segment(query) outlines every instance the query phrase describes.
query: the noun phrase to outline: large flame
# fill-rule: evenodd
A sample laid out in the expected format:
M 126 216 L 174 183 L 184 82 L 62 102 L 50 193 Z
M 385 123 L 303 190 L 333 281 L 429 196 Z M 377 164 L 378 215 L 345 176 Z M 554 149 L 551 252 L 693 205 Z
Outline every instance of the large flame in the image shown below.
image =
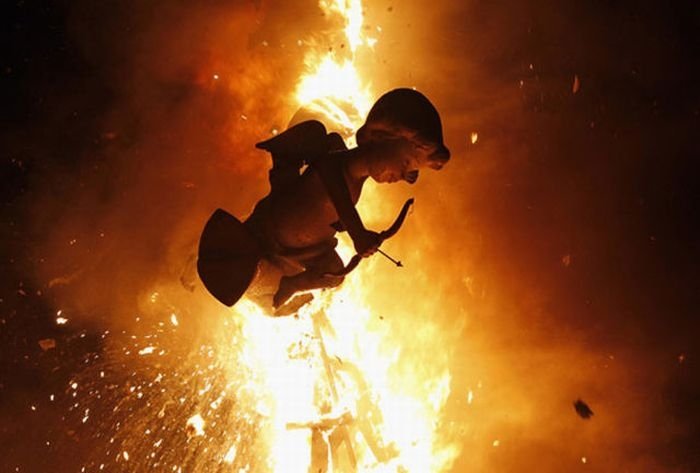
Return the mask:
M 108 437 L 108 448 L 83 468 L 92 471 L 163 471 L 203 473 L 212 471 L 297 473 L 352 472 L 439 472 L 448 470 L 458 453 L 445 431 L 441 415 L 451 390 L 448 351 L 433 349 L 445 341 L 425 310 L 435 309 L 438 304 L 415 308 L 416 314 L 407 314 L 422 323 L 409 329 L 378 315 L 392 306 L 391 294 L 384 300 L 369 299 L 372 262 L 362 263 L 336 291 L 314 291 L 314 300 L 294 317 L 276 318 L 262 312 L 259 307 L 246 299 L 211 320 L 205 340 L 194 351 L 173 334 L 184 335 L 178 314 L 177 292 L 161 283 L 145 298 L 142 309 L 162 321 L 141 337 L 132 334 L 130 344 L 115 344 L 124 359 L 124 380 L 114 379 L 121 374 L 108 363 L 97 363 L 68 384 L 70 399 L 80 399 L 69 407 L 85 425 L 103 400 L 111 398 L 114 408 L 91 421 L 99 423 L 98 437 Z M 375 40 L 364 37 L 362 6 L 359 0 L 320 2 L 327 15 L 343 20 L 346 54 L 310 51 L 305 58 L 306 72 L 300 79 L 293 101 L 322 117 L 328 128 L 341 129 L 352 146 L 350 132 L 358 128 L 375 97 L 356 65 L 356 56 L 364 49 L 370 53 Z M 373 220 L 378 213 L 379 196 L 371 190 L 363 194 L 362 216 Z M 340 253 L 345 257 L 353 253 L 350 242 L 341 240 Z M 102 336 L 109 342 L 108 331 Z
M 449 394 L 450 375 L 446 364 L 438 362 L 427 369 L 421 369 L 416 358 L 429 356 L 429 352 L 411 355 L 404 350 L 405 336 L 392 333 L 391 326 L 375 316 L 364 299 L 362 278 L 358 277 L 346 282 L 342 289 L 331 294 L 318 294 L 315 303 L 303 310 L 298 317 L 280 320 L 266 317 L 255 305 L 244 303 L 237 306 L 244 336 L 243 358 L 249 370 L 257 374 L 253 383 L 258 399 L 257 412 L 271 419 L 266 434 L 271 440 L 270 455 L 272 472 L 319 471 L 318 452 L 315 456 L 312 448 L 327 456 L 334 469 L 320 471 L 403 472 L 437 472 L 446 470 L 454 458 L 454 450 L 440 439 L 441 412 Z M 311 446 L 314 430 L 323 435 L 324 441 Z
M 341 54 L 334 50 L 319 52 L 312 50 L 307 53 L 304 62 L 308 72 L 301 77 L 296 92 L 297 104 L 324 117 L 326 122 L 343 131 L 348 136 L 355 130 L 371 107 L 373 95 L 368 84 L 361 78 L 356 65 L 356 57 L 360 47 L 372 48 L 376 40 L 363 35 L 363 21 L 362 4 L 360 0 L 336 0 L 329 2 L 321 0 L 320 5 L 328 17 L 339 16 L 344 23 L 344 42 L 340 46 Z M 346 50 L 345 43 L 350 46 Z
M 342 287 L 332 293 L 317 291 L 314 303 L 303 309 L 297 317 L 283 320 L 266 317 L 255 305 L 244 302 L 237 306 L 245 341 L 243 357 L 250 372 L 257 373 L 254 389 L 259 397 L 258 411 L 269 418 L 270 466 L 275 472 L 336 471 L 387 472 L 438 472 L 448 469 L 456 453 L 439 438 L 441 412 L 450 393 L 450 374 L 446 363 L 426 370 L 417 369 L 418 358 L 428 356 L 428 352 L 408 356 L 402 348 L 406 340 L 390 330 L 390 324 L 379 323 L 364 295 L 363 281 L 371 280 L 359 272 L 348 278 Z M 320 5 L 328 16 L 339 15 L 345 25 L 344 32 L 349 51 L 343 58 L 332 52 L 309 52 L 304 60 L 308 71 L 300 78 L 296 93 L 297 104 L 319 115 L 329 128 L 345 130 L 349 145 L 354 144 L 348 132 L 358 129 L 375 96 L 358 70 L 355 59 L 361 48 L 372 49 L 375 40 L 363 36 L 363 14 L 360 0 L 336 0 L 332 2 L 321 1 Z M 373 208 L 371 195 L 364 199 L 364 210 Z M 351 247 L 346 240 L 340 252 L 349 253 Z

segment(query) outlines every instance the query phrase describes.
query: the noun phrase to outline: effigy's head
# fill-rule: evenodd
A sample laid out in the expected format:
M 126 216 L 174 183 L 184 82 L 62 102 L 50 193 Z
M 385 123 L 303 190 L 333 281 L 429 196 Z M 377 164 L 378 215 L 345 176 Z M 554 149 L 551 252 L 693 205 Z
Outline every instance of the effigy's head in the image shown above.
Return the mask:
M 371 109 L 363 126 L 357 131 L 356 136 L 358 146 L 362 146 L 401 141 L 409 144 L 410 152 L 404 152 L 410 159 L 408 175 L 401 177 L 409 182 L 415 182 L 418 175 L 418 169 L 426 167 L 438 170 L 443 167 L 450 157 L 450 153 L 443 141 L 443 135 L 441 119 L 436 109 L 426 96 L 416 90 L 405 88 L 399 88 L 386 93 L 378 99 Z

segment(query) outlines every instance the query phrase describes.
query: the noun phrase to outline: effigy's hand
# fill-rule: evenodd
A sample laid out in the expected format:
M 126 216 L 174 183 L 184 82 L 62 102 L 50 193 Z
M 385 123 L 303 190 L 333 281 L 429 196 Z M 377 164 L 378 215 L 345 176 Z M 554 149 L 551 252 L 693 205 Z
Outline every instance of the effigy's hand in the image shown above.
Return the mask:
M 375 253 L 383 241 L 383 239 L 379 233 L 367 230 L 363 230 L 358 234 L 353 237 L 354 246 L 357 254 L 363 257 L 368 257 Z

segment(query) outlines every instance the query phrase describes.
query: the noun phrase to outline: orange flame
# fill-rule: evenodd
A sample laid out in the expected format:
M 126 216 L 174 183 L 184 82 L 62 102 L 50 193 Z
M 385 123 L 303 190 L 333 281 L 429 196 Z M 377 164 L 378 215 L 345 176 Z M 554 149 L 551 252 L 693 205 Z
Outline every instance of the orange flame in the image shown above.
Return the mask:
M 270 420 L 270 463 L 276 472 L 307 471 L 329 464 L 336 468 L 350 468 L 354 471 L 371 472 L 391 471 L 438 472 L 449 468 L 456 455 L 454 448 L 441 442 L 437 431 L 441 412 L 450 393 L 450 374 L 446 364 L 431 370 L 409 370 L 401 347 L 405 340 L 393 333 L 388 324 L 378 325 L 363 297 L 363 278 L 358 269 L 358 277 L 349 277 L 340 289 L 331 294 L 316 291 L 314 303 L 302 310 L 297 318 L 282 319 L 266 317 L 255 304 L 243 300 L 236 308 L 246 342 L 242 357 L 249 372 L 259 374 L 250 383 L 258 398 L 257 412 Z M 347 135 L 358 128 L 375 98 L 356 67 L 355 56 L 360 48 L 372 48 L 374 40 L 364 37 L 361 0 L 320 2 L 327 15 L 341 15 L 350 56 L 339 60 L 332 52 L 308 53 L 305 59 L 307 73 L 300 78 L 296 93 L 299 105 L 321 116 L 329 128 L 341 128 Z M 371 209 L 374 192 L 364 198 L 363 207 Z M 349 254 L 352 247 L 346 240 L 339 252 Z M 313 440 L 313 432 L 322 434 L 323 441 Z

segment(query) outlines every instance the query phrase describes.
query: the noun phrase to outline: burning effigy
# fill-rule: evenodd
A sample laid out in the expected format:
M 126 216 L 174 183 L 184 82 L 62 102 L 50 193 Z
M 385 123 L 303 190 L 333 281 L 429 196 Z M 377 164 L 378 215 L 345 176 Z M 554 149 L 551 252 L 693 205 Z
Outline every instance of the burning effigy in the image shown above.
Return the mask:
M 407 199 L 391 223 L 382 232 L 367 229 L 393 219 L 376 183 L 415 183 L 423 169 L 441 170 L 450 158 L 437 109 L 424 94 L 412 87 L 396 88 L 381 94 L 374 92 L 355 66 L 355 53 L 363 48 L 370 51 L 376 40 L 366 37 L 360 0 L 319 4 L 326 14 L 344 27 L 344 54 L 308 52 L 294 95 L 288 99 L 298 108 L 285 131 L 272 130 L 257 141 L 260 168 L 270 156 L 269 189 L 245 218 L 227 212 L 225 201 L 203 224 L 196 255 L 189 256 L 181 275 L 156 281 L 151 288 L 140 288 L 146 295 L 138 312 L 144 314 L 143 328 L 109 344 L 112 335 L 105 330 L 106 352 L 71 378 L 67 393 L 74 402 L 68 409 L 84 424 L 94 425 L 95 452 L 84 464 L 84 470 L 204 472 L 430 472 L 448 471 L 458 453 L 442 414 L 450 392 L 449 352 L 434 354 L 427 348 L 440 341 L 441 333 L 429 319 L 410 329 L 384 320 L 387 305 L 379 307 L 371 301 L 369 276 L 377 271 L 374 262 L 360 263 L 374 254 L 381 254 L 399 268 L 403 264 L 379 247 L 407 222 L 414 198 Z M 198 309 L 212 313 L 200 335 L 182 328 L 198 317 Z M 380 271 L 408 271 L 383 264 Z M 148 328 L 145 319 L 159 321 Z
M 315 120 L 304 121 L 257 146 L 272 153 L 273 168 L 269 171 L 271 192 L 257 203 L 252 214 L 243 223 L 219 208 L 207 223 L 200 241 L 198 267 L 200 277 L 209 291 L 222 303 L 231 306 L 246 292 L 252 292 L 259 305 L 277 315 L 291 315 L 314 296 L 297 294 L 316 289 L 336 287 L 359 263 L 360 259 L 379 251 L 379 245 L 398 231 L 413 201 L 409 198 L 391 228 L 379 233 L 366 229 L 355 207 L 367 177 L 381 183 L 404 181 L 415 184 L 421 168 L 441 169 L 449 158 L 449 151 L 443 143 L 441 122 L 436 109 L 424 95 L 411 89 L 395 89 L 383 95 L 372 108 L 365 124 L 357 131 L 357 148 L 348 149 L 338 133 L 327 134 L 323 124 Z M 338 241 L 334 234 L 345 230 L 352 240 L 356 253 L 346 267 L 335 250 Z M 382 253 L 398 265 L 397 261 Z
M 366 122 L 357 133 L 357 148 L 347 149 L 339 133 L 327 133 L 323 124 L 315 120 L 304 121 L 257 146 L 272 153 L 273 167 L 270 171 L 271 192 L 257 204 L 252 214 L 243 223 L 219 208 L 206 224 L 199 246 L 198 272 L 207 289 L 222 303 L 232 306 L 244 295 L 266 315 L 308 317 L 313 330 L 312 343 L 318 345 L 315 355 L 309 350 L 304 358 L 318 357 L 323 370 L 326 396 L 313 402 L 318 410 L 312 421 L 287 423 L 289 428 L 309 429 L 311 433 L 310 472 L 327 471 L 330 466 L 343 464 L 357 472 L 358 461 L 352 427 L 359 432 L 377 464 L 385 464 L 401 454 L 393 443 L 385 443 L 380 433 L 381 415 L 372 398 L 373 392 L 358 368 L 326 348 L 322 331 L 333 329 L 323 304 L 309 307 L 315 296 L 309 291 L 335 288 L 366 257 L 378 250 L 382 242 L 398 232 L 414 200 L 409 199 L 390 228 L 380 233 L 367 230 L 355 208 L 365 180 L 370 177 L 378 182 L 416 182 L 420 168 L 440 169 L 449 160 L 449 152 L 442 140 L 442 129 L 438 112 L 425 96 L 411 89 L 396 89 L 383 95 L 371 109 Z M 337 231 L 348 231 L 356 253 L 345 266 L 335 249 L 339 240 L 334 236 Z M 348 373 L 355 385 L 355 399 L 341 401 L 339 371 Z M 340 461 L 338 451 L 342 446 L 347 452 L 347 462 Z M 299 332 L 299 340 L 292 340 L 292 345 L 304 342 L 303 332 Z
M 381 363 L 382 355 L 359 347 L 373 336 L 366 326 L 371 308 L 346 303 L 350 292 L 337 290 L 362 259 L 378 252 L 401 268 L 402 264 L 381 250 L 380 245 L 399 231 L 414 201 L 407 200 L 392 225 L 382 232 L 368 231 L 355 207 L 367 178 L 379 183 L 416 182 L 422 168 L 441 169 L 451 156 L 444 143 L 440 114 L 426 96 L 412 88 L 400 88 L 384 93 L 369 110 L 365 122 L 353 136 L 367 94 L 357 91 L 336 91 L 337 79 L 354 71 L 352 60 L 338 65 L 330 55 L 320 61 L 317 71 L 302 79 L 301 108 L 293 118 L 288 129 L 255 145 L 271 154 L 270 190 L 243 222 L 221 208 L 212 214 L 205 226 L 199 244 L 197 267 L 203 285 L 220 302 L 235 309 L 243 321 L 245 359 L 257 361 L 250 367 L 259 384 L 255 390 L 269 423 L 274 471 L 437 471 L 448 463 L 450 455 L 436 457 L 430 437 L 440 412 L 420 412 L 423 425 L 406 437 L 403 429 L 425 406 L 427 399 L 402 399 L 386 390 L 388 364 Z M 353 49 L 362 44 L 360 2 L 338 3 L 330 7 L 346 17 L 348 39 Z M 355 253 L 345 264 L 338 252 L 338 231 L 349 235 L 344 244 Z M 335 68 L 341 75 L 322 77 Z M 433 389 L 445 390 L 444 378 Z M 373 349 L 383 349 L 380 335 Z

